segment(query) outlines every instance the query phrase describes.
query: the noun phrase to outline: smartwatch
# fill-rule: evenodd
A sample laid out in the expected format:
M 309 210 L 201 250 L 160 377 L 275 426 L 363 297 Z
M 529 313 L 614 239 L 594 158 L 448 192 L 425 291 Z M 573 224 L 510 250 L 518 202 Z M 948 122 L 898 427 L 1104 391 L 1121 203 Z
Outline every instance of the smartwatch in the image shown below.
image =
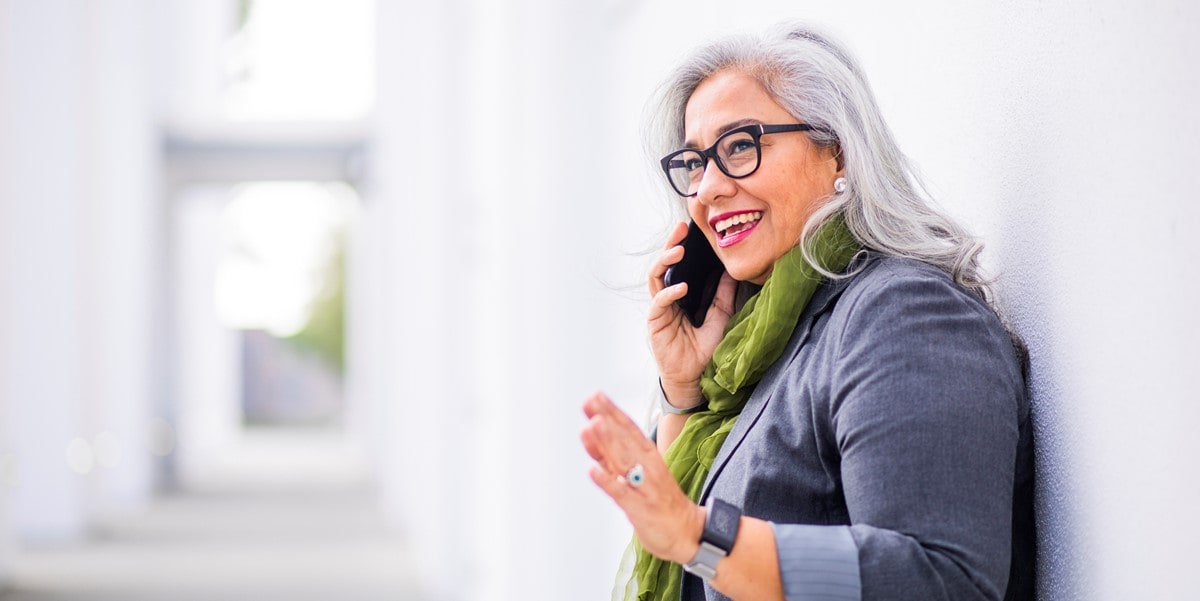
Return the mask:
M 715 577 L 717 564 L 721 558 L 726 557 L 731 551 L 737 536 L 742 514 L 740 508 L 719 499 L 713 498 L 708 502 L 707 513 L 698 551 L 691 561 L 683 566 L 686 571 L 696 575 L 707 581 Z

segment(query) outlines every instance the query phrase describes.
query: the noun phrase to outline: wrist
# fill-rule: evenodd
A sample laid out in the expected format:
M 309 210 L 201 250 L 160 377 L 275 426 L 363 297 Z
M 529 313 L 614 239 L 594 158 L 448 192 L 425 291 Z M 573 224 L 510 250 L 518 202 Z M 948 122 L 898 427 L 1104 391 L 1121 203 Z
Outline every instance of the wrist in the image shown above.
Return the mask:
M 692 510 L 684 513 L 685 518 L 683 522 L 681 535 L 676 538 L 676 547 L 667 559 L 684 566 L 695 557 L 699 549 L 701 539 L 703 535 L 705 521 L 707 516 L 707 510 L 704 506 L 693 505 Z
M 730 555 L 737 540 L 743 513 L 738 507 L 717 498 L 711 498 L 705 508 L 704 520 L 697 550 L 692 559 L 683 565 L 684 570 L 708 581 L 717 578 L 722 560 Z
M 688 413 L 701 410 L 706 403 L 698 382 L 691 382 L 683 384 L 676 384 L 665 381 L 660 377 L 659 382 L 662 395 L 662 407 L 665 413 Z

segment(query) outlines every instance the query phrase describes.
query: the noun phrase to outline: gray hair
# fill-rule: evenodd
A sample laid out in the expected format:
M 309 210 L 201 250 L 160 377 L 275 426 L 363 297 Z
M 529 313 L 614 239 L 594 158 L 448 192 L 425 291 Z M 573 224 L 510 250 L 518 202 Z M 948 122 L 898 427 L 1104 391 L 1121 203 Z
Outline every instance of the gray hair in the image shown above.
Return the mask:
M 978 257 L 983 245 L 956 222 L 933 205 L 914 167 L 900 150 L 881 115 L 872 92 L 857 61 L 839 44 L 803 25 L 787 24 L 758 35 L 741 35 L 718 40 L 693 52 L 661 87 L 648 128 L 648 150 L 652 156 L 663 156 L 681 146 L 684 139 L 684 114 L 689 97 L 704 80 L 721 70 L 733 70 L 755 78 L 782 107 L 801 121 L 820 128 L 807 134 L 817 146 L 835 149 L 849 187 L 842 194 L 831 194 L 805 225 L 800 239 L 806 259 L 830 278 L 841 276 L 829 272 L 814 259 L 808 242 L 822 223 L 840 214 L 856 239 L 870 251 L 920 260 L 943 269 L 961 285 L 990 301 L 988 283 L 981 274 Z

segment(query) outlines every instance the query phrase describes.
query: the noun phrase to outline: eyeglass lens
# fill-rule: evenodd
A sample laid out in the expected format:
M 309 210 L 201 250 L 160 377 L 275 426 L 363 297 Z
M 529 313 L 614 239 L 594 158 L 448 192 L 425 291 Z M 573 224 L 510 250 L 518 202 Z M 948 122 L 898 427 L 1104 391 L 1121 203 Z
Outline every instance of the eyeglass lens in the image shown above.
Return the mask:
M 728 176 L 738 178 L 747 176 L 754 172 L 759 163 L 759 144 L 754 136 L 744 131 L 733 131 L 721 137 L 714 146 L 718 167 Z M 697 192 L 707 165 L 707 160 L 701 152 L 693 150 L 683 150 L 670 159 L 668 167 L 668 175 L 674 187 L 682 194 L 689 196 Z

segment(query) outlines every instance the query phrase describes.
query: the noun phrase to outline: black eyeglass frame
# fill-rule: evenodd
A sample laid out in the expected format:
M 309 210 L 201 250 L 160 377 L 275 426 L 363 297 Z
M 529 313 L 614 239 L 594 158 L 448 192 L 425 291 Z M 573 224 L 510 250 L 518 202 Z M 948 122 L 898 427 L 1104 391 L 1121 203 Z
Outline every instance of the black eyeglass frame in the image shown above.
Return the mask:
M 694 152 L 700 155 L 704 160 L 703 170 L 707 169 L 708 160 L 711 158 L 725 175 L 733 179 L 742 179 L 755 173 L 761 164 L 762 154 L 760 139 L 763 135 L 769 134 L 802 131 L 827 131 L 803 122 L 799 124 L 752 124 L 732 129 L 724 133 L 715 140 L 714 144 L 707 149 L 683 148 L 669 154 L 661 159 L 660 163 L 668 182 L 677 193 L 686 198 L 695 197 L 696 192 L 689 194 L 680 190 L 673 180 L 670 173 L 672 160 L 686 152 Z M 747 173 L 740 175 L 734 175 L 730 173 L 719 156 L 717 149 L 723 139 L 729 136 L 747 132 L 753 139 L 756 150 L 756 159 L 754 167 Z

